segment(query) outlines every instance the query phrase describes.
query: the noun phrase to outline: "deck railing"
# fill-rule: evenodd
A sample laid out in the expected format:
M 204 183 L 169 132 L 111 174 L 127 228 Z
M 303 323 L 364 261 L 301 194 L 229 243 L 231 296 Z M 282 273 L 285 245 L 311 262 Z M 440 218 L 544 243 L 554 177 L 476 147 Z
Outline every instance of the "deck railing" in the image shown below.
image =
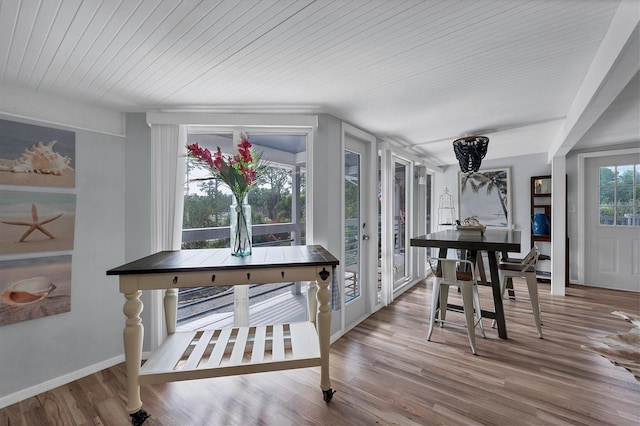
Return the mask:
M 177 321 L 179 325 L 207 316 L 218 313 L 225 312 L 228 308 L 233 307 L 233 287 L 196 287 L 179 289 Z M 253 236 L 290 234 L 290 238 L 253 244 L 254 247 L 265 246 L 289 246 L 295 242 L 295 234 L 300 235 L 305 228 L 305 224 L 284 223 L 278 224 L 256 225 L 252 226 Z M 216 228 L 194 229 L 183 229 L 182 236 L 183 243 L 187 243 L 206 240 L 229 240 L 229 227 L 216 227 Z M 271 285 L 249 285 L 249 296 L 250 302 L 263 299 L 270 294 L 281 294 L 288 289 L 293 294 L 300 294 L 300 283 L 291 282 Z
M 233 287 L 196 287 L 180 289 L 177 320 L 179 325 L 207 316 L 232 310 L 234 304 L 233 297 Z M 282 240 L 270 241 L 253 245 L 254 247 L 265 246 L 291 245 L 295 243 L 295 235 L 301 235 L 304 230 L 305 224 L 284 223 L 286 224 L 253 225 L 252 230 L 253 236 L 290 234 L 290 238 Z M 266 299 L 268 295 L 276 296 L 288 290 L 295 295 L 301 292 L 300 283 L 291 282 L 291 283 L 249 285 L 249 297 L 250 303 Z M 352 220 L 348 220 L 345 229 L 345 268 L 358 263 L 358 241 L 359 233 L 357 224 Z M 229 238 L 229 227 L 218 227 L 217 228 L 195 229 L 183 229 L 183 242 L 193 242 L 205 240 L 224 240 Z

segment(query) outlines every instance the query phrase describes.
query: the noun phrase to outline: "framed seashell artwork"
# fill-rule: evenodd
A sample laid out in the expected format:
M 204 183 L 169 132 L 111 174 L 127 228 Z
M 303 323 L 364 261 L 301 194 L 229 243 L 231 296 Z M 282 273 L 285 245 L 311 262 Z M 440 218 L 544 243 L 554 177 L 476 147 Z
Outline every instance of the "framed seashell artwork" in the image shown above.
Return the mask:
M 71 131 L 5 120 L 0 120 L 0 185 L 18 185 L 64 187 L 75 187 L 75 132 Z
M 76 194 L 20 191 L 6 191 L 0 190 L 0 255 L 21 253 L 72 250 L 74 246 L 74 237 L 76 202 Z
M 45 257 L 4 261 L 0 262 L 0 270 L 4 271 L 0 278 L 0 326 L 54 315 L 71 311 L 71 255 Z

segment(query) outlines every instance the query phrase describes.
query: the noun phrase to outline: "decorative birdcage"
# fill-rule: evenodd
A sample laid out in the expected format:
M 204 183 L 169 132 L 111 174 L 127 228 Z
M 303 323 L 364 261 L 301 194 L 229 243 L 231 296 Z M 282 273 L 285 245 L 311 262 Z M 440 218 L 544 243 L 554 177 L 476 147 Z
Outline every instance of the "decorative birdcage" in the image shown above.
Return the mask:
M 444 192 L 439 198 L 438 217 L 438 223 L 439 227 L 455 227 L 457 218 L 455 206 L 453 196 L 449 192 L 447 187 Z

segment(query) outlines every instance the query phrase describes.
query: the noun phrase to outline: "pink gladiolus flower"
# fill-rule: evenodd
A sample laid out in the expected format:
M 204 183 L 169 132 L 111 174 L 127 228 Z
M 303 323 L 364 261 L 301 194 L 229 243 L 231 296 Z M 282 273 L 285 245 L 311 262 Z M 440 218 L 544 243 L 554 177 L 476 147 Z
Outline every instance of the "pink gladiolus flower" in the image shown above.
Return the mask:
M 241 174 L 247 185 L 251 185 L 254 181 L 256 177 L 256 173 L 255 170 L 247 168 L 244 165 L 240 167 L 240 170 Z
M 251 151 L 251 144 L 248 139 L 248 136 L 243 132 L 241 136 L 241 140 L 235 155 L 224 156 L 219 146 L 213 154 L 208 149 L 200 147 L 197 143 L 191 144 L 187 146 L 189 156 L 201 161 L 201 165 L 208 166 L 213 179 L 219 179 L 225 183 L 232 192 L 237 203 L 242 201 L 264 172 L 266 165 L 261 162 L 261 154 L 254 155 Z
M 209 150 L 205 148 L 205 149 L 200 148 L 198 144 L 196 143 L 188 146 L 188 149 L 191 154 L 196 157 L 203 161 L 204 161 L 211 166 L 213 164 L 210 151 Z
M 247 163 L 251 163 L 253 159 L 252 158 L 251 153 L 249 149 L 239 149 L 239 153 L 243 162 Z
M 220 171 L 224 163 L 223 156 L 220 148 L 218 146 L 216 153 L 214 155 L 214 159 L 213 166 L 216 170 Z
M 242 139 L 240 145 L 239 143 L 239 148 L 243 149 L 247 149 L 251 148 L 252 144 L 250 143 L 248 139 L 244 138 L 246 139 Z

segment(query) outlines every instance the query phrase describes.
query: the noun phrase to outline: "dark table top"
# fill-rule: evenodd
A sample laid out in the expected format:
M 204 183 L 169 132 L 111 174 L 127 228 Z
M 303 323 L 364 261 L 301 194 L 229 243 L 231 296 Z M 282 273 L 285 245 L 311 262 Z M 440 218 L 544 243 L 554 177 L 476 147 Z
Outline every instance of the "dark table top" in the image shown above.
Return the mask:
M 319 266 L 324 265 L 337 266 L 340 261 L 320 245 L 311 245 L 309 246 L 293 246 L 259 247 L 253 248 L 251 256 L 241 257 L 232 256 L 230 248 L 214 249 L 202 249 L 171 251 L 163 251 L 106 271 L 108 275 L 122 275 L 212 271 L 241 269 L 280 268 L 286 266 Z
M 449 248 L 475 250 L 520 252 L 521 248 L 521 231 L 491 229 L 487 229 L 484 234 L 463 232 L 455 230 L 446 230 L 419 236 L 410 239 L 410 246 L 437 248 Z

